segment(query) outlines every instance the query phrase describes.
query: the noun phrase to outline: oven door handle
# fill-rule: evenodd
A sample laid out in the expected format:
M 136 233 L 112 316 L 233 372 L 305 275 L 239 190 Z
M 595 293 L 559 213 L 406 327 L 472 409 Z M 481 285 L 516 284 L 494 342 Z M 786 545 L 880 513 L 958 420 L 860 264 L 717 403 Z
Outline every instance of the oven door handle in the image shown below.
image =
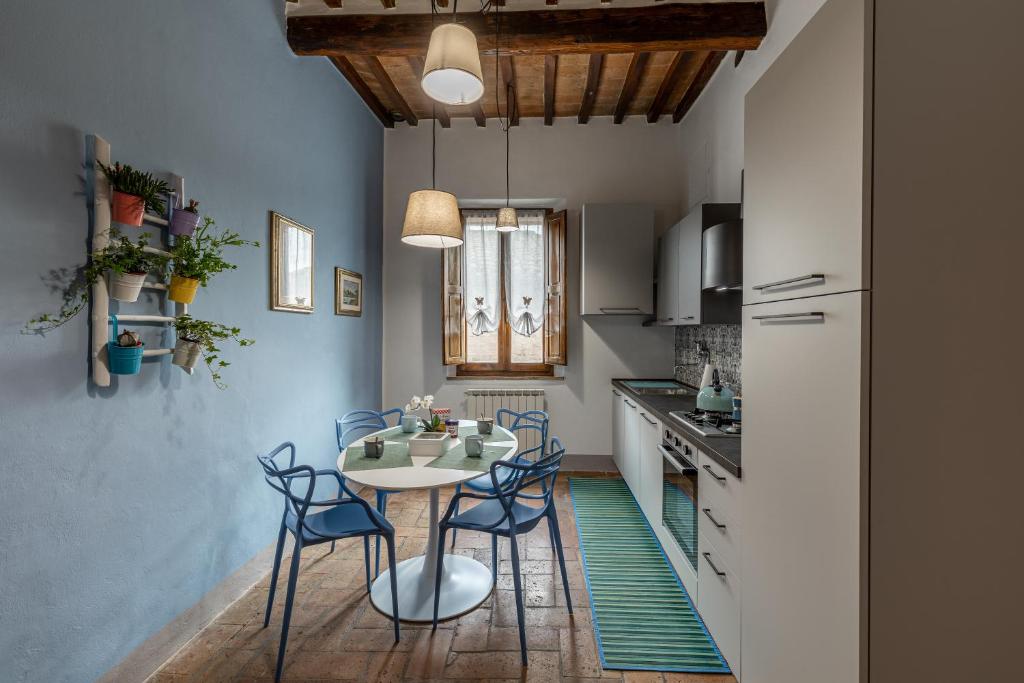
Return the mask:
M 686 475 L 686 468 L 696 472 L 696 468 L 677 452 L 665 447 L 662 443 L 656 447 L 662 455 L 677 472 L 682 475 Z

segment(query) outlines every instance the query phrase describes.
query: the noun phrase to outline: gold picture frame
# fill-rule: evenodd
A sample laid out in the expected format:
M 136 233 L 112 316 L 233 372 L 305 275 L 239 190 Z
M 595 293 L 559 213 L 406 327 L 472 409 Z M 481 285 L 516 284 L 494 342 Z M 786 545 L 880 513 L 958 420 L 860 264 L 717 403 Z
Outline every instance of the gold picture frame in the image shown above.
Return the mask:
M 362 312 L 364 295 L 362 274 L 342 268 L 335 267 L 335 315 L 361 316 Z
M 272 310 L 305 313 L 312 313 L 314 309 L 315 241 L 315 230 L 276 212 L 270 211 L 271 251 L 271 290 L 270 305 Z

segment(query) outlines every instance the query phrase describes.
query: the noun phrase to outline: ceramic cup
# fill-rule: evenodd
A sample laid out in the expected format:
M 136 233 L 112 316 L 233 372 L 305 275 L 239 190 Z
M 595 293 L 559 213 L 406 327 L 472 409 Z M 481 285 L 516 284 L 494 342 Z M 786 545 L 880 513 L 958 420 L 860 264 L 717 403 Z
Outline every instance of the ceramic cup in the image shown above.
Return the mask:
M 404 415 L 401 419 L 401 428 L 403 433 L 412 433 L 416 431 L 419 425 L 420 420 L 421 419 L 414 415 Z
M 492 434 L 494 421 L 493 418 L 481 417 L 477 421 L 477 428 L 479 434 L 487 435 Z
M 467 456 L 472 457 L 482 457 L 484 440 L 481 435 L 470 435 L 465 437 L 464 442 Z
M 379 458 L 383 455 L 384 447 L 384 440 L 380 437 L 372 439 L 368 439 L 364 441 L 364 451 L 365 457 L 372 458 Z

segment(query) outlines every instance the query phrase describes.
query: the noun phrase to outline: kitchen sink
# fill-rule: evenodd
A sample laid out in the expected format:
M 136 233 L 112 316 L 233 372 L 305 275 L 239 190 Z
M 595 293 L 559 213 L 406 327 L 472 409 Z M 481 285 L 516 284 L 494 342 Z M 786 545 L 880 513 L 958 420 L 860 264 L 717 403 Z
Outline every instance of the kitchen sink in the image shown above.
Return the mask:
M 670 380 L 632 380 L 622 382 L 625 386 L 635 393 L 642 395 L 690 396 L 697 395 L 694 390 L 678 382 Z

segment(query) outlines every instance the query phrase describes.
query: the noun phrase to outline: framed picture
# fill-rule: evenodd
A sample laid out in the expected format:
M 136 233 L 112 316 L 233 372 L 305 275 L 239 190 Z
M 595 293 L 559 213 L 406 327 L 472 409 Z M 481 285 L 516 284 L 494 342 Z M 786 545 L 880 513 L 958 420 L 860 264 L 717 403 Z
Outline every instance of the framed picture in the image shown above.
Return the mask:
M 309 313 L 314 311 L 314 229 L 303 225 L 275 212 L 271 212 L 271 309 L 276 310 Z
M 361 316 L 363 303 L 363 275 L 341 268 L 335 268 L 335 315 Z

